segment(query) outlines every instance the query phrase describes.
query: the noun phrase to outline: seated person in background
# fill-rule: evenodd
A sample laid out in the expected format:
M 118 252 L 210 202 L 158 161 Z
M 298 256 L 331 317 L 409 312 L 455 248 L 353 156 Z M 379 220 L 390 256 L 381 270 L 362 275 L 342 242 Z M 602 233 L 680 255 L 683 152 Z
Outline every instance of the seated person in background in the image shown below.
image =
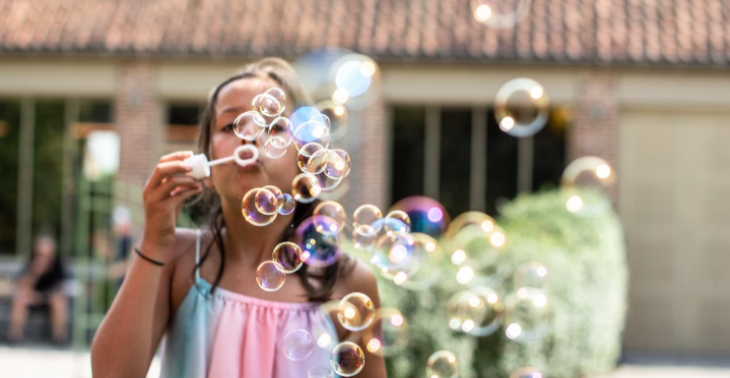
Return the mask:
M 29 306 L 47 304 L 49 308 L 52 327 L 53 339 L 54 343 L 62 343 L 66 341 L 67 335 L 67 327 L 68 307 L 67 296 L 61 291 L 61 285 L 65 277 L 65 273 L 60 257 L 57 253 L 55 240 L 51 236 L 43 235 L 36 239 L 32 255 L 22 276 L 17 283 L 12 309 L 8 337 L 10 342 L 18 342 L 22 340 Z

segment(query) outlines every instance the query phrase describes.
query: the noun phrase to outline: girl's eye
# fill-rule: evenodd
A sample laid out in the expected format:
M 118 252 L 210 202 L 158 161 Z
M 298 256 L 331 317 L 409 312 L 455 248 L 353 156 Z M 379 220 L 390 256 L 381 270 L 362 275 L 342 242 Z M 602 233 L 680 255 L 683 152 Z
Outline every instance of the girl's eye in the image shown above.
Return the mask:
M 226 125 L 221 129 L 221 130 L 225 132 L 228 132 L 233 130 L 233 124 L 231 123 Z

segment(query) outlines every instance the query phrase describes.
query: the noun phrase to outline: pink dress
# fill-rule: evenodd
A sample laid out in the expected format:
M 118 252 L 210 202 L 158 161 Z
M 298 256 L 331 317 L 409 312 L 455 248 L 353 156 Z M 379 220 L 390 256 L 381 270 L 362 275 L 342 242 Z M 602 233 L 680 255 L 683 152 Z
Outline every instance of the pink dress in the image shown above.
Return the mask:
M 195 282 L 172 318 L 163 340 L 161 376 L 173 378 L 265 378 L 308 378 L 308 372 L 317 368 L 329 368 L 329 354 L 337 343 L 337 335 L 331 319 L 316 303 L 289 303 L 264 300 L 217 288 L 210 294 L 211 285 L 195 271 Z M 296 361 L 289 359 L 282 350 L 282 339 L 287 332 L 303 328 L 312 336 L 313 350 L 306 358 Z M 200 232 L 198 232 L 196 247 L 196 263 L 200 254 Z M 300 346 L 298 350 L 301 358 L 309 350 Z

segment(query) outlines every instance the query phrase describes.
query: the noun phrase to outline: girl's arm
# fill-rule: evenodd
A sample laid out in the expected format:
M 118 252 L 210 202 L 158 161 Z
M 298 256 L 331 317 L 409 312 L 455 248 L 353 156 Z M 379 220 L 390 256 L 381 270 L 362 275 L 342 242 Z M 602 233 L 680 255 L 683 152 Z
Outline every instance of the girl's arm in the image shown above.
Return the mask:
M 184 249 L 175 233 L 175 224 L 183 203 L 188 198 L 200 192 L 201 185 L 192 178 L 180 175 L 191 170 L 181 161 L 193 154 L 188 152 L 178 152 L 163 157 L 148 181 L 143 192 L 145 212 L 145 226 L 139 249 L 144 255 L 154 260 L 167 262 L 161 267 L 134 255 L 121 288 L 104 320 L 97 331 L 91 350 L 93 377 L 145 377 L 170 315 L 170 293 L 172 277 L 174 270 L 173 263 L 169 257 L 173 251 Z

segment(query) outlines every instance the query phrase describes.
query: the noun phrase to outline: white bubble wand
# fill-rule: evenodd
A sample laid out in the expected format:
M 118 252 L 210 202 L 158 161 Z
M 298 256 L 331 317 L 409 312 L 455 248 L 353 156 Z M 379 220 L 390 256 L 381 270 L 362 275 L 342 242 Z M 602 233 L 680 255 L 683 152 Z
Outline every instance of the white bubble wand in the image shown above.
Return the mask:
M 240 166 L 246 166 L 257 161 L 259 157 L 259 150 L 253 145 L 248 144 L 237 147 L 231 156 L 215 160 L 209 162 L 205 154 L 198 154 L 184 160 L 184 162 L 188 164 L 192 167 L 192 171 L 185 174 L 196 179 L 202 179 L 210 176 L 211 172 L 210 167 L 227 163 L 233 161 Z M 241 158 L 241 154 L 247 151 L 251 152 L 252 156 L 246 159 Z

